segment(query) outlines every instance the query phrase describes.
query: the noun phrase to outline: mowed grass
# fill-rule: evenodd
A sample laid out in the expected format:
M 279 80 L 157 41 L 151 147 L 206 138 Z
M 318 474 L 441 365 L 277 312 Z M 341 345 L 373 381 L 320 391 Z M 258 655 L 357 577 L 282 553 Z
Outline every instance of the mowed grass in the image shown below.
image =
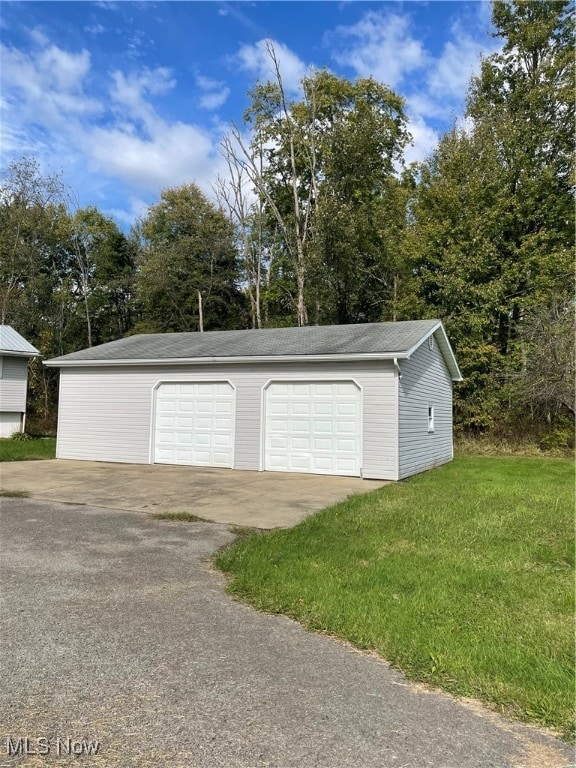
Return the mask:
M 32 438 L 34 439 L 24 440 L 0 439 L 0 462 L 5 461 L 15 461 L 30 460 L 51 459 L 55 458 L 56 442 L 56 438 Z
M 356 496 L 312 516 L 294 528 L 254 534 L 217 553 L 215 564 L 230 575 L 229 591 L 262 610 L 290 615 L 309 628 L 334 634 L 364 649 L 373 649 L 411 678 L 490 703 L 503 713 L 556 729 L 565 739 L 573 738 L 574 500 L 574 468 L 571 460 L 463 457 L 446 466 L 368 494 Z

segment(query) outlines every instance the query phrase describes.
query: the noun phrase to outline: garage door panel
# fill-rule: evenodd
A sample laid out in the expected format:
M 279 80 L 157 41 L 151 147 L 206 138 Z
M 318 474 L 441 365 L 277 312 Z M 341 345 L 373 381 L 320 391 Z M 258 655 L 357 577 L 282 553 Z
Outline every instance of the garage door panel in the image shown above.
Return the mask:
M 290 471 L 303 472 L 308 472 L 310 469 L 310 456 L 308 455 L 293 454 L 288 464 Z
M 346 474 L 352 474 L 356 467 L 356 463 L 354 459 L 346 459 L 339 457 L 336 461 L 336 468 L 339 473 Z
M 334 408 L 332 402 L 313 402 L 313 416 L 332 416 L 333 410 Z
M 235 400 L 234 389 L 230 384 L 223 382 L 185 382 L 176 384 L 161 384 L 156 390 L 156 415 L 154 441 L 154 461 L 158 463 L 229 467 L 233 465 L 233 440 Z
M 275 471 L 307 472 L 323 474 L 342 474 L 359 476 L 361 472 L 361 391 L 354 382 L 339 381 L 335 382 L 286 382 L 270 384 L 265 393 L 265 413 L 264 468 Z M 277 418 L 281 413 L 286 418 Z
M 337 394 L 340 396 L 345 396 L 349 395 L 355 397 L 358 390 L 357 386 L 352 382 L 344 382 L 337 385 Z

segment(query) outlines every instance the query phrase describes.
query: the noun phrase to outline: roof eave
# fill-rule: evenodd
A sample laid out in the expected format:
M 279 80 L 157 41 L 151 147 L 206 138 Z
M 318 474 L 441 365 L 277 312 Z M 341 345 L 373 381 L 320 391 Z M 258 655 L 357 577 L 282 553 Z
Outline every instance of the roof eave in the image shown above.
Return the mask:
M 445 330 L 443 324 L 439 321 L 436 325 L 429 330 L 414 346 L 409 349 L 406 357 L 410 358 L 413 353 L 432 335 L 439 331 L 441 340 L 439 346 L 451 376 L 452 380 L 456 382 L 463 381 L 463 377 L 460 370 L 454 353 L 449 341 Z
M 30 351 L 26 351 L 6 350 L 0 349 L 0 355 L 3 356 L 26 357 L 28 358 L 37 357 L 41 357 L 40 352 L 36 351 L 34 352 Z
M 391 360 L 395 358 L 404 359 L 410 356 L 406 351 L 397 351 L 395 352 L 351 354 L 313 355 L 279 355 L 257 356 L 211 357 L 187 358 L 165 358 L 113 359 L 99 360 L 95 359 L 69 360 L 55 358 L 42 363 L 49 367 L 96 367 L 179 364 L 197 365 L 202 364 L 225 364 L 287 362 L 329 362 L 333 361 L 348 362 L 372 360 Z

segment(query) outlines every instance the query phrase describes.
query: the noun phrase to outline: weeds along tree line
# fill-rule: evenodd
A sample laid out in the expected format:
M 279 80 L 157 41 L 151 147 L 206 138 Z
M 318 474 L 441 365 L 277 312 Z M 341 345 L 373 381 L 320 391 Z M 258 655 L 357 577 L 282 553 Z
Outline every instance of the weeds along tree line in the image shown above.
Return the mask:
M 268 51 L 276 77 L 253 88 L 243 126 L 233 126 L 221 146 L 229 170 L 225 177 L 213 179 L 214 194 L 208 198 L 194 182 L 166 190 L 127 234 L 95 207 L 77 208 L 60 175 L 43 175 L 36 159 L 28 156 L 12 163 L 2 179 L 0 201 L 0 321 L 14 326 L 48 358 L 136 333 L 353 323 L 437 317 L 443 319 L 465 377 L 455 391 L 455 418 L 459 430 L 500 435 L 529 434 L 552 446 L 572 443 L 574 400 L 573 289 L 574 225 L 574 62 L 571 37 L 573 7 L 567 0 L 510 1 L 493 4 L 493 22 L 502 50 L 482 61 L 481 73 L 471 80 L 465 111 L 425 162 L 408 166 L 403 159 L 411 135 L 402 97 L 375 79 L 348 80 L 321 69 L 302 79 L 300 98 L 288 100 L 273 47 Z M 56 409 L 55 373 L 32 363 L 29 404 L 37 419 L 51 420 Z

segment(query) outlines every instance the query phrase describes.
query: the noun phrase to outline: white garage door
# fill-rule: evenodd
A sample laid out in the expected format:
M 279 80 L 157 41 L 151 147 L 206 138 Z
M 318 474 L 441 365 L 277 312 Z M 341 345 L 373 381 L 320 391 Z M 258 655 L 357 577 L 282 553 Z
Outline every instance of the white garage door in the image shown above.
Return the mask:
M 335 381 L 331 382 L 286 382 L 270 384 L 265 393 L 265 470 L 359 476 L 361 472 L 362 441 L 361 436 L 361 391 L 353 381 Z
M 233 467 L 235 397 L 233 387 L 227 382 L 190 383 L 164 383 L 158 387 L 156 395 L 156 415 L 154 441 L 154 459 L 156 463 L 222 467 Z

